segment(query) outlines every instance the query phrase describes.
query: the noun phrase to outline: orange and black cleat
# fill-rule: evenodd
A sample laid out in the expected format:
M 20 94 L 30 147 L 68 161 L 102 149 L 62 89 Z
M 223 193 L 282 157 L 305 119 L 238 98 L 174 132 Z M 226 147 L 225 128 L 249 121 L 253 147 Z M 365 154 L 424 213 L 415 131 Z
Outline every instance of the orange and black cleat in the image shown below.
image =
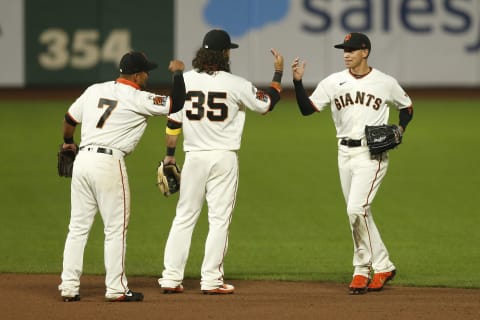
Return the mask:
M 349 286 L 350 292 L 350 294 L 355 295 L 363 294 L 367 292 L 367 287 L 369 283 L 369 278 L 365 276 L 359 275 L 355 275 L 352 281 Z
M 386 283 L 394 278 L 396 274 L 396 270 L 393 270 L 389 272 L 375 273 L 371 282 L 368 286 L 368 291 L 381 291 Z
M 183 285 L 179 284 L 181 285 L 179 285 L 175 287 L 162 287 L 163 293 L 166 294 L 170 294 L 183 293 L 184 289 Z

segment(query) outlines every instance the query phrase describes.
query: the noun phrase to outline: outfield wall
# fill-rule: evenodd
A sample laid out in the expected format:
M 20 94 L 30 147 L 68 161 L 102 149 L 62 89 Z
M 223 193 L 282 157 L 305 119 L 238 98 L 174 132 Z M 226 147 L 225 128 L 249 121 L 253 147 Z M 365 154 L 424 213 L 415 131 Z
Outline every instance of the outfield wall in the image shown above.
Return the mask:
M 243 0 L 138 0 L 131 2 L 121 2 L 113 0 L 88 0 L 76 1 L 54 0 L 0 0 L 0 87 L 83 86 L 89 83 L 113 79 L 118 73 L 117 63 L 124 52 L 132 49 L 144 51 L 153 60 L 160 64 L 160 71 L 152 73 L 150 81 L 154 85 L 166 85 L 171 77 L 167 71 L 168 61 L 174 57 L 182 59 L 189 66 L 205 32 L 212 28 L 222 28 L 228 30 L 240 48 L 232 51 L 232 71 L 261 85 L 270 82 L 272 61 L 269 49 L 275 46 L 285 57 L 287 68 L 297 55 L 308 62 L 304 82 L 308 86 L 313 86 L 322 78 L 330 73 L 343 68 L 341 51 L 333 49 L 332 45 L 341 42 L 345 34 L 352 31 L 366 32 L 372 40 L 373 46 L 370 60 L 371 65 L 393 75 L 406 87 L 480 87 L 480 0 Z
M 76 86 L 94 82 L 110 80 L 118 74 L 118 62 L 124 53 L 133 49 L 143 51 L 153 60 L 164 66 L 162 72 L 152 73 L 151 82 L 157 84 L 169 82 L 171 77 L 167 70 L 169 60 L 173 55 L 173 0 L 154 1 L 150 0 L 121 1 L 111 0 L 88 0 L 76 1 L 54 0 L 0 0 L 0 71 L 0 86 L 7 87 L 54 86 Z

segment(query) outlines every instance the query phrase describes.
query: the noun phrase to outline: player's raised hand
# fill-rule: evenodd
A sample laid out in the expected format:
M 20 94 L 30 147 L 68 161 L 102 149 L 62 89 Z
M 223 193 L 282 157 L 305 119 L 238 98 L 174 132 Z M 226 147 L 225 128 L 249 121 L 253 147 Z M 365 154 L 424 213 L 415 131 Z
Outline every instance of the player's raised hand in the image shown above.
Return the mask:
M 272 48 L 270 51 L 274 57 L 274 65 L 275 71 L 282 72 L 283 72 L 284 65 L 284 61 L 283 57 L 277 50 Z
M 298 81 L 302 79 L 303 75 L 304 75 L 306 62 L 304 61 L 300 61 L 299 57 L 298 57 L 296 58 L 295 58 L 292 64 L 292 69 L 293 79 Z
M 180 60 L 171 60 L 169 66 L 169 71 L 173 73 L 174 72 L 178 71 L 182 71 L 186 68 L 185 67 L 184 63 Z

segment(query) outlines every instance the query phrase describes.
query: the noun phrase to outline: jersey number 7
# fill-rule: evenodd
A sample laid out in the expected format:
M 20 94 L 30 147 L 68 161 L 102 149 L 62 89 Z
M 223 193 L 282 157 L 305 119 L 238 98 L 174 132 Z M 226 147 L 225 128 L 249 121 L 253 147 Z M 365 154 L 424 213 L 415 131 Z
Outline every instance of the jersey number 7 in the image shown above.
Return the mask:
M 97 128 L 101 128 L 103 127 L 105 122 L 111 114 L 117 105 L 118 101 L 102 98 L 100 98 L 98 104 L 98 108 L 103 109 L 106 105 L 107 107 L 104 113 L 103 113 L 96 126 Z

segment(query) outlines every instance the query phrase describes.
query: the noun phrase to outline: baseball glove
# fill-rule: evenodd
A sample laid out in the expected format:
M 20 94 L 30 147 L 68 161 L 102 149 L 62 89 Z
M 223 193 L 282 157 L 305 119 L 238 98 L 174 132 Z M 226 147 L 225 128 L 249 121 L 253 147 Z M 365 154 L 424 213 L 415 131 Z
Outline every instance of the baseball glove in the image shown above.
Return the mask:
M 395 125 L 386 125 L 373 126 L 365 126 L 365 134 L 367 142 L 367 145 L 371 154 L 374 155 L 380 154 L 396 147 L 402 142 L 402 134 L 399 127 Z
M 57 163 L 58 175 L 62 177 L 72 177 L 73 168 L 73 164 L 76 157 L 77 152 L 75 150 L 69 149 L 63 149 L 61 144 L 59 150 L 57 154 Z
M 180 171 L 176 164 L 164 164 L 162 160 L 158 165 L 157 172 L 157 185 L 159 189 L 163 195 L 168 196 L 179 191 L 180 187 L 181 172 Z

